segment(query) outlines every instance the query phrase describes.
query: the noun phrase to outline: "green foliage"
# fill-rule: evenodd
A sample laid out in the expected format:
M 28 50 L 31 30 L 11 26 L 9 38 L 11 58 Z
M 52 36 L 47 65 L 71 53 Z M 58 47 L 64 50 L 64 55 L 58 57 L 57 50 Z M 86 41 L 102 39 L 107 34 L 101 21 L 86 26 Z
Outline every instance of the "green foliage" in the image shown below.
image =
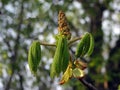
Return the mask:
M 64 43 L 63 42 L 64 39 L 61 35 L 58 40 L 57 46 L 54 57 L 53 62 L 51 66 L 51 73 L 50 74 L 52 78 L 57 75 L 58 76 L 60 74 L 61 70 L 62 66 L 61 68 L 61 63 L 62 59 L 61 58 L 63 57 L 63 53 L 62 52 L 64 47 Z
M 8 4 L 10 2 L 7 0 L 2 0 L 0 1 L 4 4 Z
M 92 35 L 90 34 L 89 33 L 90 37 L 90 43 L 89 48 L 87 52 L 87 56 L 90 56 L 92 54 L 94 47 L 94 39 Z
M 61 10 L 60 9 L 58 16 L 58 33 L 55 37 L 56 41 L 56 47 L 57 47 L 55 52 L 52 64 L 50 70 L 50 74 L 51 78 L 54 78 L 55 76 L 59 76 L 61 72 L 63 72 L 63 76 L 61 81 L 60 84 L 62 84 L 68 81 L 70 77 L 74 76 L 72 77 L 77 78 L 81 78 L 85 76 L 83 75 L 85 75 L 83 70 L 86 68 L 86 65 L 82 63 L 81 63 L 78 61 L 80 63 L 74 63 L 73 60 L 76 61 L 78 60 L 73 59 L 72 58 L 72 57 L 69 52 L 68 40 L 69 41 L 71 37 L 71 35 L 70 28 L 67 22 L 66 16 L 65 15 L 63 11 Z M 82 57 L 86 55 L 87 53 L 88 57 L 92 52 L 94 47 L 94 41 L 92 35 L 90 33 L 86 33 L 82 38 L 83 39 L 79 38 L 77 40 L 81 39 L 80 43 L 79 43 L 76 51 L 76 55 L 77 59 L 78 57 Z M 41 50 L 39 46 L 39 42 L 33 42 L 33 43 L 30 48 L 28 58 L 29 67 L 30 67 L 32 73 L 35 74 L 36 74 L 38 65 L 39 65 L 39 61 L 41 57 Z M 76 40 L 73 39 L 71 43 L 75 42 Z M 42 44 L 44 45 L 48 45 L 47 42 L 46 44 Z M 40 57 L 38 57 L 39 53 L 40 55 Z M 38 55 L 36 56 L 35 57 L 35 54 Z M 37 59 L 35 58 L 36 57 L 37 57 Z M 38 48 L 38 52 L 37 50 Z
M 57 46 L 54 57 L 53 62 L 51 66 L 51 76 L 52 78 L 59 75 L 60 73 L 65 71 L 68 65 L 69 59 L 70 57 L 68 47 L 67 38 L 61 35 L 59 35 L 57 41 Z
M 66 37 L 64 37 L 64 42 L 63 40 L 64 45 L 63 50 L 63 54 L 62 52 L 63 55 L 61 63 L 61 68 L 63 69 L 60 69 L 64 72 L 65 72 L 68 65 L 70 59 L 70 55 L 68 45 L 68 41 Z
M 31 45 L 29 50 L 28 57 L 28 63 L 31 71 L 35 76 L 37 73 L 37 69 L 39 65 L 41 58 L 41 50 L 40 43 L 38 41 L 34 41 Z
M 71 39 L 76 36 L 80 36 L 86 31 L 90 32 L 94 36 L 95 42 L 95 47 L 92 55 L 88 58 L 84 57 L 88 64 L 88 72 L 85 79 L 95 85 L 98 89 L 102 90 L 107 89 L 103 86 L 107 82 L 109 89 L 113 90 L 117 90 L 120 79 L 119 69 L 120 67 L 120 60 L 119 62 L 120 54 L 119 56 L 120 51 L 114 51 L 111 49 L 115 48 L 118 50 L 119 45 L 117 48 L 115 43 L 115 47 L 110 47 L 113 39 L 113 42 L 115 37 L 117 41 L 117 39 L 114 33 L 116 30 L 113 25 L 119 25 L 119 18 L 117 19 L 119 12 L 118 5 L 119 7 L 120 1 L 118 0 L 76 0 L 68 0 L 70 1 L 64 0 L 57 0 L 57 4 L 55 4 L 50 0 L 34 0 L 36 1 L 30 0 L 1 0 L 0 3 L 0 31 L 0 69 L 1 89 L 6 88 L 9 82 L 11 86 L 7 90 L 11 89 L 16 90 L 22 90 L 20 84 L 24 83 L 23 88 L 26 88 L 27 83 L 29 83 L 29 79 L 32 82 L 30 86 L 27 86 L 28 89 L 34 90 L 34 87 L 39 87 L 40 89 L 47 90 L 54 86 L 53 81 L 54 79 L 49 79 L 49 70 L 52 59 L 56 48 L 47 46 L 40 48 L 44 51 L 42 53 L 41 64 L 38 68 L 39 72 L 36 74 L 38 75 L 37 80 L 29 74 L 29 69 L 26 67 L 28 66 L 26 61 L 27 59 L 28 49 L 30 42 L 34 40 L 47 41 L 48 43 L 52 41 L 51 34 L 56 34 L 57 21 L 57 17 L 58 11 L 62 9 L 66 14 L 70 27 L 72 35 Z M 73 78 L 67 83 L 66 90 L 70 87 L 76 90 L 87 90 L 85 86 L 75 79 Z M 71 54 L 75 53 L 76 43 L 74 43 L 70 49 L 73 53 L 69 52 Z M 102 23 L 107 21 L 110 25 L 104 29 L 104 23 Z M 109 31 L 111 34 L 111 38 L 110 41 L 106 42 L 110 37 L 106 37 L 106 35 L 109 35 Z M 105 79 L 104 75 L 111 79 Z M 105 68 L 105 72 L 102 72 L 103 67 Z M 75 55 L 71 55 L 73 60 Z M 106 48 L 102 49 L 106 44 Z M 110 52 L 114 52 L 111 55 Z M 70 84 L 71 81 L 74 84 Z M 55 88 L 58 86 L 56 84 Z M 22 76 L 23 82 L 21 79 Z M 11 79 L 11 81 L 8 80 Z M 44 88 L 47 87 L 47 89 Z M 114 18 L 115 15 L 115 20 Z M 104 58 L 105 55 L 105 60 Z
M 86 55 L 89 56 L 92 54 L 94 47 L 94 40 L 91 34 L 90 33 L 86 33 L 82 38 L 79 43 L 77 47 L 76 54 L 75 52 L 76 57 L 82 57 Z

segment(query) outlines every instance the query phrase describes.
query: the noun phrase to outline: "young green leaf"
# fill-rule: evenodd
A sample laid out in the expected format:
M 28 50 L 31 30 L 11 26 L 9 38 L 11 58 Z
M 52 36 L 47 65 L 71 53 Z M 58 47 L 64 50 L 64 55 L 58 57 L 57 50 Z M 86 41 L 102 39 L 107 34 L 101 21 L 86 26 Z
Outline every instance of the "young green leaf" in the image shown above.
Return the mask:
M 66 69 L 68 65 L 70 57 L 68 45 L 67 39 L 68 38 L 64 37 L 63 46 L 63 54 L 62 52 L 63 56 L 61 62 L 61 70 L 64 72 Z
M 30 47 L 28 54 L 28 61 L 29 67 L 31 71 L 35 76 L 37 72 L 37 69 L 39 65 L 41 58 L 41 50 L 40 43 L 37 41 L 33 41 L 33 42 Z
M 63 45 L 64 47 L 63 42 L 63 38 L 64 37 L 60 36 L 57 42 L 57 46 L 54 57 L 52 65 L 51 64 L 51 69 L 50 74 L 51 78 L 55 78 L 54 77 L 59 75 L 61 71 L 61 60 L 63 56 Z
M 80 57 L 84 56 L 87 52 L 89 48 L 90 41 L 89 38 L 90 40 L 89 33 L 86 33 L 82 38 L 79 43 L 77 47 L 76 54 L 75 52 L 76 57 Z
M 76 57 L 80 57 L 83 51 L 83 49 L 84 43 L 82 38 L 77 46 L 77 47 L 75 55 Z
M 91 33 L 90 35 L 90 44 L 87 54 L 87 56 L 90 56 L 92 53 L 94 49 L 94 39 Z
M 83 45 L 83 50 L 81 56 L 82 57 L 87 53 L 90 45 L 90 34 L 88 33 L 87 32 L 83 38 L 84 46 Z

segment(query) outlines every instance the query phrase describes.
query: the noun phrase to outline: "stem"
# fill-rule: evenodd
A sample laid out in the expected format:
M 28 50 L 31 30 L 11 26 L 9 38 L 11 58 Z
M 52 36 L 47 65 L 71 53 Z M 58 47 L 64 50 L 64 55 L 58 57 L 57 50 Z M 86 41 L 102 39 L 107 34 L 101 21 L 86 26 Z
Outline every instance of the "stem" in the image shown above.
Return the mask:
M 83 37 L 81 36 L 79 37 L 77 37 L 73 39 L 68 42 L 68 45 L 70 45 L 75 42 L 81 39 Z
M 82 37 L 77 37 L 73 39 L 68 42 L 68 45 L 70 45 L 78 40 L 79 40 L 83 37 L 81 36 Z M 54 44 L 50 44 L 46 42 L 40 42 L 41 45 L 48 46 L 52 46 L 56 47 L 56 45 Z
M 86 80 L 82 79 L 79 79 L 80 82 L 84 85 L 90 90 L 99 90 L 97 88 L 90 83 L 89 84 Z
M 56 47 L 56 45 L 54 44 L 50 44 L 46 42 L 40 42 L 41 45 L 48 46 L 52 46 Z

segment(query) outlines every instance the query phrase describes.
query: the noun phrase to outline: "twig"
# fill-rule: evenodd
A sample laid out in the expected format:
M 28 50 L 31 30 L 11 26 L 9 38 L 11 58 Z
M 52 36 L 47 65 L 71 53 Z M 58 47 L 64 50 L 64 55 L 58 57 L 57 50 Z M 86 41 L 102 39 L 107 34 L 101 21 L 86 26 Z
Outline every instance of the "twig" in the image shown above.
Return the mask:
M 54 44 L 50 44 L 46 42 L 40 42 L 41 45 L 48 46 L 55 46 L 56 48 L 56 45 Z
M 83 37 L 81 36 L 82 37 L 77 37 L 73 39 L 68 42 L 68 45 L 70 45 L 78 40 L 79 40 Z M 46 42 L 40 42 L 41 45 L 48 46 L 52 46 L 56 47 L 56 45 L 54 44 L 50 44 Z
M 89 84 L 86 80 L 82 79 L 79 79 L 79 81 L 89 89 L 92 90 L 99 90 L 97 88 L 90 83 Z
M 81 36 L 79 37 L 77 37 L 69 41 L 68 44 L 69 45 L 81 39 L 83 37 Z

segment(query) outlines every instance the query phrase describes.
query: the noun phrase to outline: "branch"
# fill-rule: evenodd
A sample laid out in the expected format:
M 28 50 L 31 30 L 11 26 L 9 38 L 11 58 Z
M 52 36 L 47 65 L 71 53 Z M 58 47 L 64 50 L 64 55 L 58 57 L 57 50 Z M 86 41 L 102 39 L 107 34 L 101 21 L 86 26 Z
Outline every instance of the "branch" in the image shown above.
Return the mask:
M 20 34 L 21 28 L 23 21 L 23 16 L 24 12 L 22 11 L 24 11 L 24 7 L 23 2 L 24 4 L 23 0 L 22 0 L 21 5 L 20 9 L 21 7 L 21 9 L 18 17 L 19 21 L 17 29 L 17 37 L 15 41 L 14 52 L 15 59 L 14 60 L 16 61 L 18 54 L 18 50 L 20 42 Z
M 4 89 L 5 90 L 9 90 L 10 88 L 12 79 L 14 74 L 14 70 L 12 70 L 12 73 Z
M 68 42 L 68 45 L 70 45 L 75 42 L 81 39 L 83 37 L 81 36 L 82 37 L 77 37 L 73 39 Z M 55 46 L 56 48 L 56 45 L 54 44 L 50 44 L 46 42 L 40 42 L 41 45 L 48 46 Z
M 46 42 L 40 42 L 41 45 L 48 46 L 55 46 L 56 48 L 56 45 L 54 44 L 50 44 Z
M 92 84 L 87 82 L 87 81 L 83 79 L 79 79 L 80 82 L 84 85 L 90 90 L 99 90 L 97 88 L 92 85 Z
M 75 42 L 81 39 L 83 37 L 81 36 L 76 38 L 75 38 L 69 41 L 68 44 L 69 45 L 70 45 Z

